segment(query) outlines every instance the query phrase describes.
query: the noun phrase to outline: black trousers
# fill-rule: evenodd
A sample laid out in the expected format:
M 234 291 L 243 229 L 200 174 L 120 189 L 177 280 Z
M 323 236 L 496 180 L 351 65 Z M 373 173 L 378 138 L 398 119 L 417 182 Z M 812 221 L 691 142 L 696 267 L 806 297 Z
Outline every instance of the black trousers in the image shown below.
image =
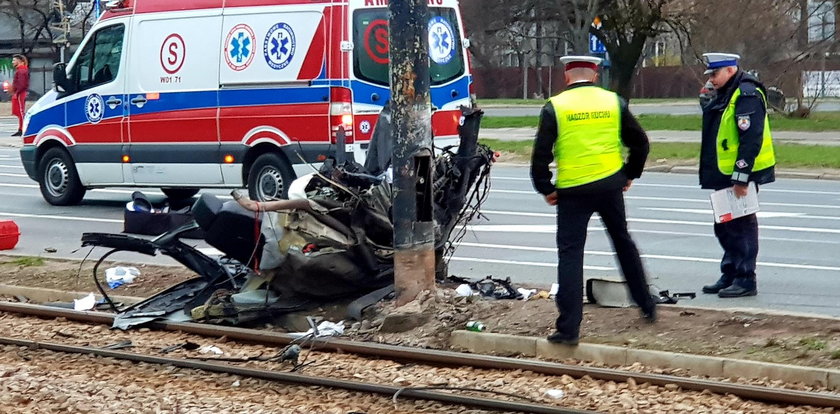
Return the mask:
M 557 331 L 570 336 L 578 336 L 582 319 L 583 297 L 583 261 L 588 222 L 595 211 L 599 214 L 612 242 L 622 273 L 628 284 L 631 295 L 636 304 L 647 310 L 654 306 L 638 251 L 627 229 L 623 192 L 619 189 L 590 194 L 571 195 L 563 194 L 558 196 L 557 211 L 558 284 L 559 289 L 555 299 L 560 314 L 556 322 Z
M 755 278 L 755 273 L 758 250 L 758 224 L 756 215 L 752 214 L 724 223 L 715 223 L 714 228 L 715 235 L 724 251 L 724 255 L 721 261 L 721 272 L 723 277 L 731 281 L 737 278 Z

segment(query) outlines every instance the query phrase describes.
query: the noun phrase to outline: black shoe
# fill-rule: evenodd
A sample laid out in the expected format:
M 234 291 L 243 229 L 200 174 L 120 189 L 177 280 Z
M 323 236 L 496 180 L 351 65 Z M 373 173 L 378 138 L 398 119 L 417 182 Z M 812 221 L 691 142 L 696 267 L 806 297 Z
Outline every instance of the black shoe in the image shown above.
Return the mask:
M 19 130 L 17 132 L 11 135 L 11 136 L 15 137 L 19 136 L 22 136 L 22 132 L 23 131 Z
M 729 287 L 733 284 L 733 279 L 725 276 L 721 276 L 721 277 L 718 281 L 711 285 L 706 285 L 702 287 L 702 293 L 713 294 L 720 292 L 720 291 Z
M 642 318 L 648 323 L 655 323 L 657 319 L 656 311 L 656 307 L 652 305 L 652 307 L 646 310 L 642 310 Z
M 741 286 L 737 284 L 732 285 L 719 291 L 717 295 L 721 298 L 732 298 L 752 296 L 757 296 L 757 289 L 755 285 L 748 287 Z
M 562 332 L 556 332 L 546 338 L 550 343 L 560 344 L 574 346 L 578 345 L 579 341 L 579 336 L 573 336 L 561 333 Z

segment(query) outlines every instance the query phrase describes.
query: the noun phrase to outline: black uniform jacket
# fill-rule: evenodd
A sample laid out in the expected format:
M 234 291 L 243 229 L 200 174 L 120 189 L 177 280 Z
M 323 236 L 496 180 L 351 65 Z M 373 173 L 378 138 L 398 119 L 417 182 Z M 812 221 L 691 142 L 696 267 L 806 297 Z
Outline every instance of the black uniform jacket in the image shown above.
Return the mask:
M 757 184 L 765 184 L 775 181 L 774 166 L 760 171 L 752 172 L 754 161 L 762 146 L 766 108 L 765 103 L 758 91 L 759 89 L 766 94 L 766 89 L 754 76 L 739 70 L 717 93 L 716 97 L 703 108 L 702 134 L 699 175 L 700 184 L 703 188 L 717 190 L 731 186 L 736 183 L 744 184 L 748 181 L 753 181 Z M 737 88 L 741 88 L 741 94 L 735 105 L 735 115 L 736 123 L 739 117 L 748 116 L 750 120 L 749 126 L 745 131 L 738 128 L 739 138 L 738 154 L 735 162 L 734 171 L 742 177 L 748 177 L 748 180 L 733 181 L 732 176 L 721 173 L 717 164 L 717 135 L 723 113 Z
M 554 161 L 553 147 L 559 136 L 559 128 L 553 106 L 550 101 L 542 108 L 532 156 L 531 169 L 531 176 L 534 187 L 539 193 L 546 195 L 556 191 L 560 194 L 588 194 L 624 188 L 628 179 L 635 179 L 641 176 L 649 151 L 649 142 L 646 134 L 634 116 L 630 113 L 626 101 L 619 97 L 621 116 L 621 138 L 623 145 L 628 148 L 629 154 L 623 169 L 617 173 L 597 181 L 579 186 L 561 189 L 557 189 L 551 181 L 553 175 L 548 165 Z M 567 89 L 585 86 L 594 86 L 591 82 L 571 84 Z

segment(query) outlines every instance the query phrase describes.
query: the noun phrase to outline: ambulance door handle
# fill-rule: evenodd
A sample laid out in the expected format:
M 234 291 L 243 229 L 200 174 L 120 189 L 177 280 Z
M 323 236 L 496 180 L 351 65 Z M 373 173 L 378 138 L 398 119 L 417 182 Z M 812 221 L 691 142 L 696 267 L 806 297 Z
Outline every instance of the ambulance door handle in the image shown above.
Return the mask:
M 147 101 L 146 97 L 141 96 L 137 96 L 129 101 L 133 104 L 139 107 L 142 107 Z
M 371 96 L 371 101 L 375 102 L 379 100 L 380 99 L 380 95 L 376 93 L 372 93 Z
M 452 98 L 456 98 L 459 94 L 457 90 L 453 89 L 452 91 L 451 89 L 451 94 Z
M 114 109 L 122 103 L 122 100 L 115 97 L 110 97 L 105 103 L 112 109 Z

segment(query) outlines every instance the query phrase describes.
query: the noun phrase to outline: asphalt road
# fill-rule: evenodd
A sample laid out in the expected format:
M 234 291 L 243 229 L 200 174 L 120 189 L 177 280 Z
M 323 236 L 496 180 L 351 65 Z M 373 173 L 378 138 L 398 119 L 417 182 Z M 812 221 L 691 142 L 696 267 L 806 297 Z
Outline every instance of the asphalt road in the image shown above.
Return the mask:
M 785 179 L 761 189 L 761 246 L 759 260 L 759 293 L 758 297 L 726 300 L 699 293 L 700 285 L 716 281 L 721 250 L 713 236 L 707 191 L 697 189 L 695 177 L 690 175 L 648 173 L 627 194 L 629 227 L 642 252 L 652 284 L 674 292 L 698 291 L 698 298 L 684 303 L 721 308 L 749 307 L 840 316 L 840 254 L 840 182 Z M 553 211 L 531 190 L 527 167 L 500 165 L 494 168 L 491 193 L 483 208 L 486 218 L 472 223 L 450 266 L 451 273 L 474 278 L 487 276 L 510 277 L 516 283 L 547 286 L 556 279 Z M 14 220 L 21 229 L 21 239 L 16 249 L 4 253 L 51 257 L 83 258 L 89 251 L 78 249 L 82 232 L 122 232 L 122 207 L 129 199 L 131 189 L 90 190 L 80 206 L 58 207 L 47 205 L 41 197 L 37 185 L 24 174 L 16 148 L 0 148 L 0 220 Z M 619 274 L 610 245 L 598 219 L 591 221 L 585 261 L 587 276 L 615 276 Z M 148 263 L 171 261 L 156 257 L 122 254 L 116 259 Z M 163 195 L 151 190 L 147 192 L 154 201 L 163 201 Z M 98 258 L 104 251 L 94 251 L 91 257 Z M 196 247 L 206 247 L 203 242 L 195 241 Z M 47 247 L 56 249 L 55 253 L 44 252 Z
M 714 307 L 750 307 L 840 316 L 840 258 L 837 254 L 840 236 L 840 182 L 782 179 L 761 189 L 759 273 L 759 297 L 723 300 L 713 295 L 700 294 L 700 287 L 717 279 L 722 251 L 713 235 L 712 220 L 707 191 L 698 189 L 694 175 L 647 173 L 626 195 L 629 227 L 640 249 L 652 283 L 671 292 L 699 292 L 697 299 L 685 303 Z M 522 283 L 545 283 L 555 279 L 554 213 L 532 190 L 525 167 L 498 167 L 494 172 L 492 193 L 483 210 L 489 220 L 474 224 L 450 267 L 454 273 L 506 277 Z M 614 276 L 619 274 L 610 244 L 599 220 L 595 218 L 590 224 L 585 261 L 587 276 Z

